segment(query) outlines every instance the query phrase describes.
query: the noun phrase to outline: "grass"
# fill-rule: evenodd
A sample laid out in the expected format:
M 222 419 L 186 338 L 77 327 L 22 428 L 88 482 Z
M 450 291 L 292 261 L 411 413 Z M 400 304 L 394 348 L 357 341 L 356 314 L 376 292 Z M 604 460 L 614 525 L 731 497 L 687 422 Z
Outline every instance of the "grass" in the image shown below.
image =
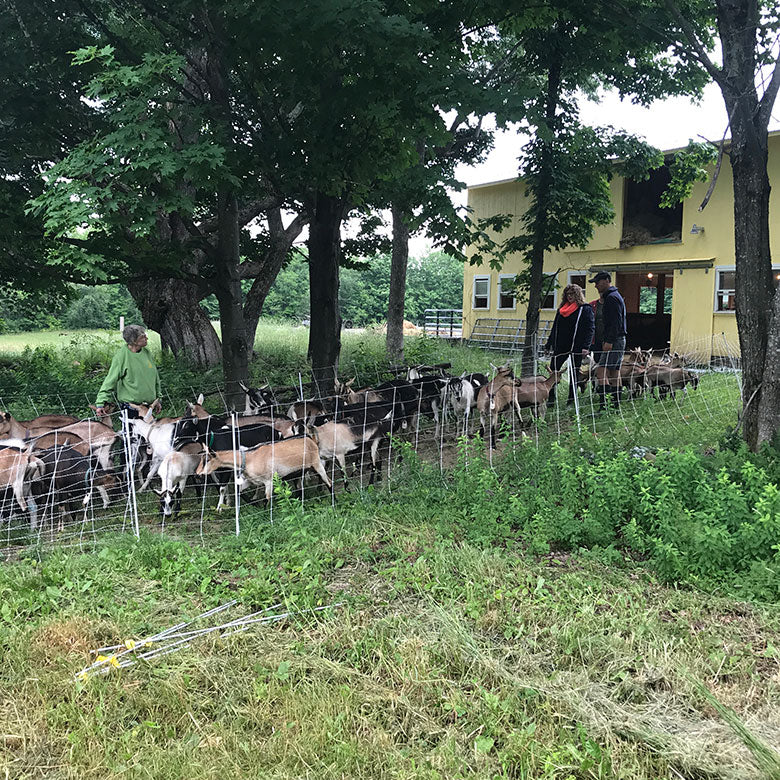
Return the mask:
M 534 559 L 519 545 L 486 546 L 468 542 L 442 507 L 416 502 L 414 491 L 399 491 L 391 504 L 378 494 L 350 497 L 335 510 L 323 506 L 302 516 L 280 514 L 273 525 L 249 518 L 243 538 L 221 537 L 201 546 L 146 531 L 138 543 L 123 537 L 103 541 L 94 551 L 78 555 L 56 552 L 7 564 L 1 571 L 0 766 L 11 777 L 179 778 L 334 777 L 508 777 L 553 778 L 772 777 L 713 705 L 711 695 L 761 744 L 776 745 L 780 732 L 780 616 L 777 609 L 665 586 L 630 559 L 608 567 L 590 557 L 556 554 Z M 245 613 L 283 598 L 292 608 L 343 602 L 331 612 L 222 639 L 202 639 L 181 653 L 83 684 L 72 681 L 94 648 L 158 630 L 236 596 Z
M 154 513 L 154 496 L 143 497 L 142 538 L 107 533 L 81 550 L 29 548 L 0 569 L 0 778 L 453 778 L 522 778 L 549 780 L 695 778 L 776 778 L 780 732 L 780 611 L 776 604 L 744 601 L 734 580 L 724 576 L 689 578 L 670 585 L 630 548 L 541 545 L 533 540 L 536 514 L 520 524 L 535 489 L 545 499 L 551 490 L 529 466 L 535 450 L 499 447 L 495 470 L 476 471 L 468 484 L 444 477 L 407 452 L 387 487 L 338 496 L 336 504 L 279 499 L 273 515 L 246 506 L 240 537 L 231 536 L 232 518 L 206 515 L 203 539 L 192 514 L 162 530 Z M 645 399 L 586 422 L 589 446 L 623 454 L 638 444 L 653 449 L 686 445 L 708 452 L 733 422 L 738 396 L 733 377 L 710 373 L 694 393 L 660 402 Z M 340 608 L 227 637 L 201 639 L 177 654 L 83 683 L 72 680 L 98 647 L 160 630 L 236 597 L 239 615 L 282 601 L 292 609 L 342 602 Z M 118 339 L 93 334 L 64 337 L 54 351 L 11 355 L 2 336 L 0 346 L 19 417 L 32 392 L 41 407 L 61 381 L 76 395 L 92 392 Z M 255 345 L 254 378 L 293 384 L 303 363 L 307 330 L 263 322 Z M 365 382 L 384 365 L 380 333 L 345 334 L 341 375 L 359 374 Z M 414 339 L 406 346 L 410 362 L 452 362 L 454 370 L 486 370 L 490 355 Z M 541 449 L 552 439 L 577 452 L 576 424 L 562 393 L 538 433 Z M 193 372 L 162 360 L 172 409 L 191 393 L 190 384 L 206 389 L 219 375 Z M 603 473 L 605 496 L 617 483 L 622 460 Z M 576 537 L 582 518 L 557 518 Z M 427 435 L 422 457 L 438 457 Z M 701 539 L 704 551 L 719 541 Z M 690 518 L 671 515 L 672 526 Z

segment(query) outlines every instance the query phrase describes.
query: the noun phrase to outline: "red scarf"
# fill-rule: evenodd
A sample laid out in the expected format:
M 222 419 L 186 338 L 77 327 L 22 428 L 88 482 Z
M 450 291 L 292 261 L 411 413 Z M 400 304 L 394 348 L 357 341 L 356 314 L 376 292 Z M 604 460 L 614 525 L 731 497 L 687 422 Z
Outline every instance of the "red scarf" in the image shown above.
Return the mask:
M 564 317 L 567 317 L 579 309 L 579 305 L 576 301 L 574 302 L 566 303 L 561 306 L 559 310 L 560 314 Z

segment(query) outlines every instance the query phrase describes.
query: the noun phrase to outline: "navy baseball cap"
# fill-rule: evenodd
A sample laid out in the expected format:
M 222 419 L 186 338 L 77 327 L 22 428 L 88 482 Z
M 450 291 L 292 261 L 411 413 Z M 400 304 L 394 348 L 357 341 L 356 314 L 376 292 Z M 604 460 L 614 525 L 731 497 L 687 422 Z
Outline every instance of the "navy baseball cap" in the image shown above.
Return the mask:
M 602 280 L 606 280 L 611 282 L 611 276 L 608 272 L 603 271 L 596 273 L 597 274 L 588 281 L 591 283 L 596 283 Z

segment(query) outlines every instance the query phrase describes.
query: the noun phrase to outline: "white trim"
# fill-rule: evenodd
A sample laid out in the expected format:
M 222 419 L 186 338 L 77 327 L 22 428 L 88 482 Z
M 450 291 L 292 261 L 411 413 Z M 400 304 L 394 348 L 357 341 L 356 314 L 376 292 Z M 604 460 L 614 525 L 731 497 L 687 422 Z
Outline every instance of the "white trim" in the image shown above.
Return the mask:
M 733 263 L 732 265 L 726 265 L 716 266 L 713 268 L 715 275 L 715 280 L 713 306 L 713 313 L 718 314 L 727 314 L 736 315 L 736 308 L 732 309 L 718 309 L 718 293 L 722 290 L 730 290 L 733 288 L 719 288 L 719 272 L 725 272 L 736 271 L 736 267 Z M 780 274 L 780 265 L 772 265 L 772 275 Z
M 511 307 L 501 307 L 501 300 L 502 291 L 501 286 L 501 280 L 507 278 L 512 279 L 516 278 L 516 274 L 498 274 L 497 291 L 497 311 L 515 311 L 517 307 L 517 302 L 516 297 L 513 292 L 512 297 L 513 303 Z
M 540 306 L 540 311 L 556 311 L 558 304 L 558 293 L 559 289 L 558 282 L 558 274 L 555 272 L 543 272 L 542 286 L 544 290 L 545 282 L 551 277 L 555 278 L 556 285 L 552 291 L 553 303 L 551 307 Z
M 586 269 L 582 270 L 571 270 L 567 271 L 567 286 L 572 284 L 572 276 L 584 276 L 586 284 L 587 286 L 587 280 L 590 272 Z M 588 288 L 583 287 L 584 292 Z
M 736 266 L 733 265 L 714 266 L 715 280 L 713 306 L 713 312 L 719 314 L 730 314 L 734 315 L 736 313 L 736 309 L 718 309 L 718 294 L 723 289 L 732 289 L 730 288 L 722 288 L 719 286 L 720 282 L 720 273 L 736 271 Z
M 472 290 L 472 299 L 471 297 L 472 310 L 485 311 L 490 309 L 490 299 L 491 277 L 490 273 L 485 275 L 476 275 L 473 277 Z M 487 305 L 484 307 L 479 307 L 475 306 L 476 288 L 476 283 L 479 281 L 487 281 L 487 292 L 486 296 L 487 300 Z

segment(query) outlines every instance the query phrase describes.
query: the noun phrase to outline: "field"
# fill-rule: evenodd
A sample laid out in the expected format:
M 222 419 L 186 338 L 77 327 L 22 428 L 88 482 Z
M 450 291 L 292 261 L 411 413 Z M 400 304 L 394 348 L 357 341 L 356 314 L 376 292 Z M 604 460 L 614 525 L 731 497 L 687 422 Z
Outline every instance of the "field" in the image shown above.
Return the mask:
M 580 434 L 561 401 L 532 439 L 502 444 L 491 463 L 479 442 L 452 444 L 443 472 L 428 442 L 416 456 L 411 441 L 397 443 L 404 457 L 378 487 L 301 504 L 282 490 L 271 517 L 261 508 L 245 508 L 239 537 L 231 535 L 232 519 L 207 513 L 200 523 L 162 526 L 152 512 L 142 519 L 141 538 L 107 533 L 75 550 L 33 548 L 16 553 L 0 570 L 0 778 L 296 778 L 300 777 L 429 778 L 780 778 L 780 550 L 780 460 L 774 452 L 751 456 L 723 435 L 734 423 L 734 377 L 712 373 L 689 397 L 642 402 L 591 420 Z M 98 384 L 112 348 L 101 337 L 66 336 L 63 350 L 6 354 L 3 399 L 19 405 L 50 398 L 55 384 L 66 403 Z M 232 636 L 198 638 L 174 654 L 77 682 L 74 677 L 100 647 L 140 639 L 237 598 L 224 620 L 278 604 L 297 615 Z M 265 324 L 257 341 L 254 371 L 278 383 L 296 380 L 307 331 Z M 380 335 L 346 337 L 342 375 L 382 370 Z M 450 360 L 458 370 L 485 368 L 486 355 L 414 341 L 408 346 L 413 361 Z M 196 381 L 219 382 L 163 361 L 163 374 L 174 410 Z M 654 461 L 634 456 L 638 445 L 656 452 Z

